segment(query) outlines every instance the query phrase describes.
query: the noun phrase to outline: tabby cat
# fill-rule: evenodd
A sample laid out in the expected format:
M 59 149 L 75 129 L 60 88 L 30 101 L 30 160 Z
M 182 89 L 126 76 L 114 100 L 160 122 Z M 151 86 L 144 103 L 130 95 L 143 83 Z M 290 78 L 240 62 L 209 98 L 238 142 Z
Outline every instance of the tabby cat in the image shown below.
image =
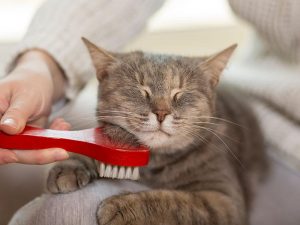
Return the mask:
M 126 193 L 104 200 L 98 208 L 97 217 L 99 225 L 178 225 L 247 225 L 253 183 L 266 169 L 266 161 L 261 132 L 251 111 L 240 101 L 240 94 L 233 94 L 217 85 L 221 74 L 236 46 L 232 46 L 211 57 L 189 57 L 153 54 L 137 51 L 129 53 L 112 53 L 98 47 L 84 39 L 96 70 L 99 86 L 97 117 L 107 135 L 114 141 L 120 144 L 133 145 L 144 144 L 151 148 L 151 159 L 149 165 L 141 170 L 140 182 L 152 188 L 152 190 L 136 193 Z M 53 193 L 66 193 L 83 187 L 98 177 L 96 162 L 88 158 L 75 156 L 70 159 L 57 165 L 51 170 L 48 180 L 48 189 Z

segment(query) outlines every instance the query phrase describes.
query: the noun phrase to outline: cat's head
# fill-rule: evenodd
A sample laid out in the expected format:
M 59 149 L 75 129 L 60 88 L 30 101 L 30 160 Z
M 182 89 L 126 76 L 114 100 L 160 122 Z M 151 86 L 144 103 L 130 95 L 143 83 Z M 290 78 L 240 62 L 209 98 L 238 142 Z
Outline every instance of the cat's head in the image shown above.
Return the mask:
M 175 151 L 201 140 L 208 132 L 204 128 L 208 125 L 214 110 L 214 104 L 215 88 L 218 83 L 221 74 L 236 46 L 236 44 L 211 57 L 187 57 L 168 55 L 151 54 L 138 51 L 129 53 L 111 53 L 96 46 L 85 39 L 83 39 L 88 49 L 95 67 L 99 82 L 98 119 L 101 121 L 106 121 L 120 126 L 136 136 L 142 143 L 158 151 Z

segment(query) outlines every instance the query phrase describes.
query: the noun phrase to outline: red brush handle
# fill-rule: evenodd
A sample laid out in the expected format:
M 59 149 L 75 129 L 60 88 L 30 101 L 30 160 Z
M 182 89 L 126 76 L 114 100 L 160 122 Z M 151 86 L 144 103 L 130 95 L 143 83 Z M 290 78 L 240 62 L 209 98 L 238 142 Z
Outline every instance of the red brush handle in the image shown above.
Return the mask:
M 36 150 L 48 148 L 62 148 L 68 151 L 85 155 L 108 164 L 123 166 L 146 166 L 149 160 L 149 149 L 142 146 L 138 148 L 124 149 L 119 148 L 113 145 L 106 136 L 102 134 L 101 128 L 97 128 L 75 131 L 66 131 L 43 129 L 27 126 L 22 133 L 17 135 L 9 135 L 0 131 L 0 148 L 8 149 L 29 150 Z

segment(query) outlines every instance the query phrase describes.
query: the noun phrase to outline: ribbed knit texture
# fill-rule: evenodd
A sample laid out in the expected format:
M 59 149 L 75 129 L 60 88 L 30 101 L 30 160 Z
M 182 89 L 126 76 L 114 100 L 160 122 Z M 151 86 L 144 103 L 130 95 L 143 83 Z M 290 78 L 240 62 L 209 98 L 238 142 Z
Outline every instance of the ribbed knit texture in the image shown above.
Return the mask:
M 37 48 L 46 50 L 59 64 L 64 71 L 68 79 L 68 87 L 66 91 L 66 96 L 71 99 L 75 97 L 84 84 L 90 79 L 93 74 L 93 68 L 90 62 L 89 56 L 80 37 L 85 37 L 97 44 L 109 50 L 119 50 L 135 37 L 144 27 L 150 16 L 163 4 L 164 0 L 64 0 L 47 0 L 37 12 L 29 28 L 27 33 L 22 41 L 14 52 L 13 58 L 28 49 Z
M 266 140 L 270 150 L 272 151 L 269 152 L 279 160 L 291 168 L 292 168 L 300 172 L 300 129 L 298 125 L 281 114 L 264 104 L 260 101 L 253 101 L 251 104 L 258 117 L 259 122 L 261 126 Z
M 260 57 L 259 59 L 251 62 L 242 62 L 241 64 L 233 63 L 234 65 L 226 74 L 225 79 L 228 79 L 231 84 L 238 87 L 248 93 L 255 96 L 285 116 L 290 119 L 300 123 L 300 106 L 299 102 L 300 96 L 300 66 L 285 64 L 271 57 Z
M 299 62 L 300 60 L 300 0 L 228 0 L 233 10 L 242 18 L 246 20 L 255 27 L 258 32 L 262 37 L 266 46 L 267 46 L 271 52 L 276 53 L 286 59 Z
M 251 104 L 260 122 L 265 137 L 268 144 L 272 146 L 272 153 L 276 155 L 278 159 L 283 160 L 291 166 L 300 170 L 300 101 L 300 11 L 300 1 L 296 0 L 228 0 L 235 13 L 242 18 L 254 26 L 260 38 L 256 39 L 262 41 L 264 45 L 262 51 L 257 48 L 258 42 L 251 44 L 252 54 L 248 55 L 247 60 L 235 64 L 227 73 L 225 79 L 232 85 L 247 93 L 251 94 L 255 99 Z M 288 61 L 292 62 L 295 64 L 288 63 Z
M 253 99 L 250 103 L 259 120 L 265 138 L 268 145 L 270 145 L 271 153 L 281 161 L 283 161 L 291 167 L 300 171 L 300 110 L 300 106 L 299 102 L 300 96 L 300 66 L 292 66 L 284 63 L 273 57 L 265 57 L 261 56 L 258 60 L 237 62 L 233 62 L 230 68 L 226 71 L 223 77 L 223 81 L 238 89 L 251 95 Z

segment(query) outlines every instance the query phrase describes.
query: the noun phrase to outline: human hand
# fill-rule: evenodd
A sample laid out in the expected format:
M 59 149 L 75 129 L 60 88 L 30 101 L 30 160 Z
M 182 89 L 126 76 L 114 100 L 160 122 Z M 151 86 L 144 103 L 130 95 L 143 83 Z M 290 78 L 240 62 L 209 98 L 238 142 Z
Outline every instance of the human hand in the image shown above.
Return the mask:
M 15 162 L 25 164 L 45 164 L 66 159 L 69 157 L 67 152 L 65 150 L 57 148 L 49 148 L 51 149 L 37 150 L 39 151 L 33 150 L 10 150 L 0 149 L 0 165 L 3 164 L 11 163 Z M 50 129 L 59 130 L 70 130 L 71 127 L 69 123 L 60 118 L 54 120 L 50 126 Z M 11 158 L 15 159 L 13 160 L 15 161 L 10 161 Z
M 52 103 L 63 96 L 64 77 L 61 70 L 52 58 L 42 51 L 34 50 L 26 53 L 20 57 L 16 66 L 11 72 L 0 81 L 0 130 L 8 134 L 15 134 L 20 133 L 28 122 L 35 125 L 43 126 L 46 124 L 48 115 L 50 114 Z M 65 159 L 68 157 L 67 153 L 63 149 L 35 151 L 22 151 L 21 156 L 18 156 L 15 151 L 6 150 L 0 149 L 0 164 L 10 163 L 14 162 L 34 164 L 43 164 Z

